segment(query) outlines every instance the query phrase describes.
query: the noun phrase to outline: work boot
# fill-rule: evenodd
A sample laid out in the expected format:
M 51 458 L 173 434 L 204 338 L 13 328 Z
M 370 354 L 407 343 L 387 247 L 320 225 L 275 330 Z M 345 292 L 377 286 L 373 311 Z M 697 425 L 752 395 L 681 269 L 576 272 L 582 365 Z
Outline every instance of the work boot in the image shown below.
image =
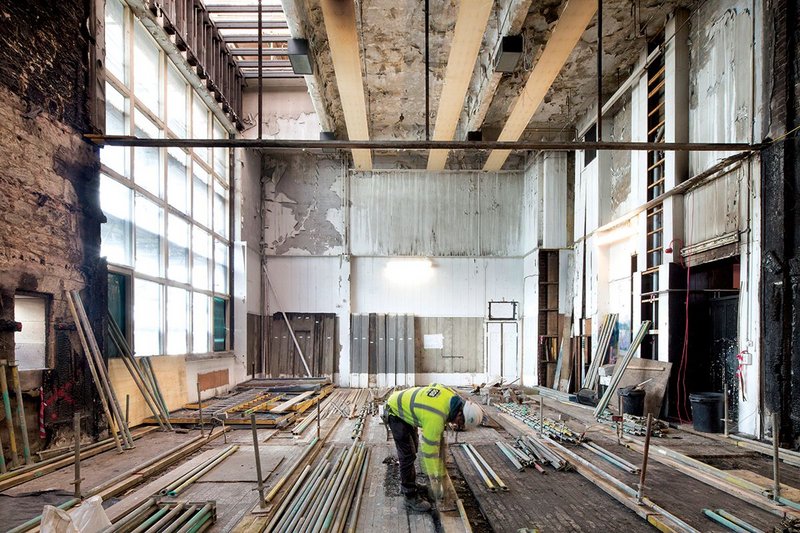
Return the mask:
M 416 491 L 418 495 L 426 499 L 429 493 L 429 489 L 428 485 L 419 483 L 416 483 Z
M 431 511 L 431 505 L 428 501 L 424 500 L 418 495 L 414 495 L 413 497 L 405 497 L 405 505 L 407 509 L 416 512 L 422 513 Z

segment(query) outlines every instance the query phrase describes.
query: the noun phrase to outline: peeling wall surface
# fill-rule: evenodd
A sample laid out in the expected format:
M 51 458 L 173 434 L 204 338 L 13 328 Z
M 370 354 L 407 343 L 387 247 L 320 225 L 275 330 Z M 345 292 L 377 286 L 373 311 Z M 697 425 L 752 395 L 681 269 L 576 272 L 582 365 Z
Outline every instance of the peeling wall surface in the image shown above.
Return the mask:
M 522 232 L 520 224 L 523 180 L 519 173 L 446 172 L 432 173 L 425 171 L 382 171 L 378 172 L 353 172 L 351 182 L 352 207 L 350 217 L 352 232 L 352 254 L 359 255 L 454 256 L 519 256 L 522 252 Z
M 701 5 L 690 21 L 690 81 L 689 142 L 750 142 L 753 124 L 753 80 L 754 74 L 753 41 L 754 37 L 752 3 L 748 0 L 712 0 Z M 695 152 L 690 154 L 690 176 L 706 170 L 727 153 Z
M 264 198 L 265 252 L 269 255 L 336 255 L 344 252 L 344 211 L 343 207 L 344 177 L 342 162 L 335 157 L 318 157 L 312 154 L 290 154 L 282 158 L 266 157 L 264 163 L 264 184 L 262 192 Z
M 262 138 L 267 139 L 296 139 L 319 140 L 319 134 L 323 129 L 307 91 L 305 85 L 297 87 L 275 88 L 271 90 L 265 90 L 262 97 L 263 101 Z M 253 118 L 254 123 L 242 133 L 242 138 L 257 138 L 258 132 L 258 95 L 256 91 L 248 90 L 243 93 L 243 107 Z

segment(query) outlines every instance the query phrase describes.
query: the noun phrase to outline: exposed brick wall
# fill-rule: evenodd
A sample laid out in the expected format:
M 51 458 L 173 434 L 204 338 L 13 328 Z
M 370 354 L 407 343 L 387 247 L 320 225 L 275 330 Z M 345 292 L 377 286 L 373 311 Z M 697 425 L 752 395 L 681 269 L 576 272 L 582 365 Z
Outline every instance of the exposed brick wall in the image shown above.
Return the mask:
M 83 133 L 94 130 L 89 118 L 88 68 L 90 40 L 86 29 L 90 0 L 67 0 L 56 2 L 45 0 L 0 0 L 0 183 L 0 318 L 13 319 L 13 299 L 17 290 L 44 294 L 50 298 L 48 321 L 48 366 L 57 370 L 44 372 L 41 379 L 22 379 L 28 384 L 42 383 L 51 408 L 46 415 L 50 437 L 70 425 L 71 414 L 76 408 L 94 416 L 90 428 L 97 430 L 92 388 L 85 360 L 74 332 L 64 331 L 59 326 L 73 322 L 65 300 L 65 290 L 85 289 L 83 296 L 90 318 L 96 322 L 95 331 L 101 331 L 106 299 L 106 265 L 99 255 L 101 223 L 105 220 L 99 207 L 98 149 L 84 140 Z M 38 398 L 26 399 L 31 443 L 34 450 L 43 444 L 38 437 Z M 14 338 L 12 332 L 0 332 L 0 358 L 14 359 Z
M 0 25 L 4 28 L 0 32 L 0 82 L 26 101 L 33 110 L 42 109 L 56 119 L 64 122 L 82 132 L 89 131 L 87 108 L 88 57 L 90 41 L 86 26 L 89 15 L 89 0 L 24 0 L 0 0 Z

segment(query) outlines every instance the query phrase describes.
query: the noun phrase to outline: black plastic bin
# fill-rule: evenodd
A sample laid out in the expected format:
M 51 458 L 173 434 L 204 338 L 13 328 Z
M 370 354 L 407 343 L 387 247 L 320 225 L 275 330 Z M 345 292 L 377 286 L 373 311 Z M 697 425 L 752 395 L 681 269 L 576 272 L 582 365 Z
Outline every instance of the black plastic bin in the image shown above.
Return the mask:
M 694 430 L 701 432 L 712 433 L 721 433 L 724 428 L 723 418 L 724 416 L 724 396 L 722 393 L 710 392 L 702 392 L 700 393 L 694 393 L 689 395 L 692 410 L 693 426 Z
M 626 387 L 617 389 L 617 394 L 621 397 L 622 403 L 622 409 L 624 414 L 628 414 L 636 416 L 643 416 L 644 412 L 645 391 L 640 389 L 636 389 L 633 387 Z

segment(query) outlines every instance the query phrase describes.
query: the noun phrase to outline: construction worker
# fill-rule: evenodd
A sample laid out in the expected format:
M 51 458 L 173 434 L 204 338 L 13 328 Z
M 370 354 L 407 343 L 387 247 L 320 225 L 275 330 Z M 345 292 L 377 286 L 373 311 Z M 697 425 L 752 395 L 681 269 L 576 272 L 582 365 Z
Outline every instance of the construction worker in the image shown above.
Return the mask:
M 406 507 L 417 512 L 426 512 L 431 510 L 431 504 L 422 497 L 427 491 L 427 487 L 416 484 L 415 460 L 418 448 L 421 452 L 423 471 L 429 476 L 431 493 L 435 500 L 441 500 L 443 496 L 442 480 L 445 472 L 443 439 L 446 426 L 449 422 L 459 430 L 475 427 L 482 421 L 483 413 L 480 407 L 474 402 L 463 400 L 453 389 L 437 384 L 423 387 L 416 387 L 393 392 L 385 404 L 384 420 L 391 430 L 398 454 L 401 482 L 401 490 L 405 498 Z M 422 428 L 422 444 L 420 449 L 418 428 Z

